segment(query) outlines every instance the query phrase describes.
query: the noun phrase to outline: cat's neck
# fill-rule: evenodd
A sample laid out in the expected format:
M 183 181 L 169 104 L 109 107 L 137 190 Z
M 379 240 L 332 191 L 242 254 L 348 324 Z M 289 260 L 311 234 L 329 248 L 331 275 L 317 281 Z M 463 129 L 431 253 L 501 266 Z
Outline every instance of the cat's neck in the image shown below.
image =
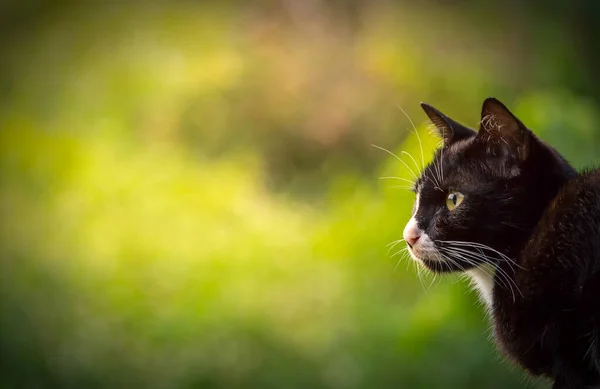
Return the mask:
M 473 286 L 478 292 L 481 299 L 485 304 L 488 309 L 492 308 L 494 284 L 494 280 L 496 268 L 490 264 L 485 264 L 471 269 L 466 272 L 471 278 Z

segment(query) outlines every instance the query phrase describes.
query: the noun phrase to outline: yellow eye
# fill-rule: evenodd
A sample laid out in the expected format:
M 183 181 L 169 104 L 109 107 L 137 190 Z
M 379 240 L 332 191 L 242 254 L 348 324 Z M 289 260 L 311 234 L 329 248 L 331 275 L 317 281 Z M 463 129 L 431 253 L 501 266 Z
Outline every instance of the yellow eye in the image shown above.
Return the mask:
M 451 211 L 453 210 L 461 204 L 464 198 L 463 194 L 459 192 L 450 192 L 447 197 L 446 201 L 446 205 L 449 210 Z

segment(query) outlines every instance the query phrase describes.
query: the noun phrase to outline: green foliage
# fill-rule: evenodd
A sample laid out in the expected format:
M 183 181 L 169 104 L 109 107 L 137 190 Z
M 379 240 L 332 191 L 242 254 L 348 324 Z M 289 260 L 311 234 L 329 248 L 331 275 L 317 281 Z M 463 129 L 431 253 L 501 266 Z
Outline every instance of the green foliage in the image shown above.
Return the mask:
M 473 313 L 472 300 L 462 297 L 463 289 L 445 282 L 423 295 L 415 276 L 387 261 L 385 247 L 408 214 L 410 195 L 383 187 L 375 190 L 360 179 L 339 177 L 332 185 L 329 206 L 318 210 L 270 193 L 261 186 L 255 161 L 243 156 L 220 161 L 192 160 L 178 147 L 124 146 L 116 136 L 50 134 L 21 124 L 2 132 L 2 210 L 8 222 L 2 230 L 2 341 L 9 365 L 3 379 L 14 386 L 56 383 L 58 387 L 106 386 L 167 387 L 384 387 L 402 384 L 412 387 L 440 386 L 445 382 L 485 387 L 489 371 L 502 371 L 485 336 L 481 315 Z M 434 375 L 429 375 L 423 361 L 439 364 Z M 516 375 L 505 375 L 506 386 L 517 381 Z M 452 354 L 452 368 L 445 360 Z

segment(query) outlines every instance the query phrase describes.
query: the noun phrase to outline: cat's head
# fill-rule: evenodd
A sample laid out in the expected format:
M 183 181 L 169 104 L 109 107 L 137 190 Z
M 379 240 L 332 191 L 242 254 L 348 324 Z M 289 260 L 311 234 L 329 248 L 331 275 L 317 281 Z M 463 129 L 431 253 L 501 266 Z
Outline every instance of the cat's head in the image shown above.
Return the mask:
M 540 140 L 514 115 L 500 101 L 489 97 L 483 104 L 480 127 L 477 132 L 458 123 L 427 104 L 422 104 L 423 109 L 435 126 L 443 141 L 430 164 L 424 168 L 414 187 L 416 198 L 412 217 L 404 229 L 404 238 L 408 245 L 411 256 L 435 272 L 463 271 L 487 263 L 496 264 L 514 257 L 520 249 L 539 220 L 545 207 L 563 183 L 575 173 L 565 160 L 555 151 Z

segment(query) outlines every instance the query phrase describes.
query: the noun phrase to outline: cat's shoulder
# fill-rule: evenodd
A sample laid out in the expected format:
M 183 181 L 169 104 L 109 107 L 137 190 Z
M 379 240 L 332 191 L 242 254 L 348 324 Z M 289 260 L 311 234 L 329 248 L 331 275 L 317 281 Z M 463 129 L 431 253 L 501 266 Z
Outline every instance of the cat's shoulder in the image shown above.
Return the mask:
M 566 182 L 550 203 L 544 215 L 540 221 L 539 226 L 544 227 L 560 228 L 562 226 L 571 227 L 566 230 L 571 231 L 597 224 L 600 219 L 600 168 L 587 168 L 578 173 L 577 176 Z
M 573 179 L 569 180 L 559 192 L 557 199 L 558 201 L 562 198 L 568 198 L 572 200 L 587 198 L 593 199 L 598 196 L 600 196 L 600 168 L 597 167 L 593 168 L 587 168 L 583 170 Z
M 590 185 L 590 189 L 600 189 L 600 167 L 592 167 L 584 169 L 578 176 L 581 185 Z
M 583 229 L 589 229 L 591 225 L 595 225 L 600 219 L 600 168 L 590 168 L 580 171 L 576 176 L 565 183 L 560 189 L 556 195 L 550 202 L 538 224 L 537 229 L 538 234 L 551 231 L 558 232 L 559 230 L 573 238 L 576 231 Z
M 539 284 L 547 288 L 568 284 L 568 274 L 575 275 L 581 280 L 588 280 L 590 272 L 586 270 L 591 266 L 595 270 L 600 264 L 600 169 L 586 169 L 565 183 L 548 205 L 520 255 L 520 263 L 526 268 L 535 268 L 537 272 L 525 272 L 521 281 L 523 288 L 527 285 L 538 285 L 534 290 L 539 290 Z M 580 274 L 583 269 L 585 274 Z

